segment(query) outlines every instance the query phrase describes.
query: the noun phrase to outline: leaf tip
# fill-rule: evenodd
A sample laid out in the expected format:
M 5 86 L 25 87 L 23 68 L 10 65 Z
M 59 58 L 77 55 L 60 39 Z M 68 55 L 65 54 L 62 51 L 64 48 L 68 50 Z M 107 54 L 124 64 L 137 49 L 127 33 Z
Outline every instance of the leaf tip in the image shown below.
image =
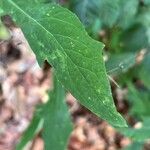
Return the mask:
M 117 121 L 114 126 L 114 122 L 113 125 L 113 126 L 119 128 L 117 127 L 121 128 L 125 128 L 128 127 L 126 120 L 119 114 L 119 118 L 118 116 Z

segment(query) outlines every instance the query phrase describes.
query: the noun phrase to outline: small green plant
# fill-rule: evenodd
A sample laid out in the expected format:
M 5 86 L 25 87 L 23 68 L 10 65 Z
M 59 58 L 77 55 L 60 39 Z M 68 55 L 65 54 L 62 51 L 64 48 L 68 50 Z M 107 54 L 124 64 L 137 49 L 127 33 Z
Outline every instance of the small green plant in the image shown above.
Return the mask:
M 54 68 L 54 89 L 49 94 L 49 100 L 46 104 L 37 107 L 35 114 L 31 123 L 20 142 L 15 149 L 22 150 L 25 145 L 43 128 L 43 138 L 45 142 L 45 149 L 64 150 L 66 147 L 68 138 L 72 128 L 72 126 L 64 99 L 67 91 L 71 92 L 74 97 L 84 106 L 101 118 L 107 121 L 119 131 L 126 136 L 132 138 L 134 142 L 128 149 L 134 150 L 142 147 L 144 142 L 150 137 L 150 130 L 148 124 L 150 123 L 149 116 L 149 112 L 150 98 L 149 93 L 150 83 L 149 76 L 150 72 L 149 65 L 150 55 L 149 51 L 150 47 L 150 0 L 111 0 L 70 0 L 66 5 L 71 11 L 57 4 L 53 4 L 49 2 L 59 2 L 56 0 L 25 0 L 0 0 L 0 15 L 10 15 L 22 29 L 35 55 L 40 66 L 41 66 L 45 60 Z M 120 79 L 118 81 L 121 86 L 128 86 L 128 91 L 127 98 L 131 105 L 130 114 L 143 123 L 142 129 L 125 128 L 127 127 L 126 121 L 123 118 L 117 111 L 114 104 L 108 78 L 107 71 Z M 143 83 L 146 90 L 143 90 L 135 88 L 132 82 L 136 78 L 140 79 Z M 147 55 L 141 64 L 137 64 L 137 55 L 144 49 Z M 103 59 L 103 52 L 110 57 L 106 63 L 106 69 Z M 98 40 L 100 34 L 101 40 L 104 44 L 93 39 L 90 36 Z M 116 68 L 121 69 L 120 73 Z M 140 100 L 144 97 L 144 102 Z M 105 44 L 105 51 L 103 51 L 104 45 Z M 98 31 L 104 31 L 103 34 Z
M 2 11 L 1 15 L 8 14 L 12 16 L 15 20 L 21 27 L 33 50 L 36 55 L 38 61 L 41 66 L 46 59 L 54 68 L 55 73 L 57 78 L 61 84 L 77 98 L 80 102 L 83 105 L 100 117 L 106 120 L 114 126 L 122 127 L 126 127 L 126 122 L 116 110 L 111 93 L 110 87 L 107 76 L 102 55 L 102 48 L 105 46 L 101 43 L 96 41 L 89 37 L 84 28 L 77 17 L 72 13 L 70 11 L 55 4 L 43 4 L 37 1 L 33 1 L 3 0 L 0 5 L 4 13 Z M 64 100 L 60 86 L 55 92 L 56 96 L 49 97 L 55 100 L 48 102 L 46 109 L 47 114 L 40 117 L 44 118 L 44 135 L 46 143 L 46 148 L 47 150 L 54 146 L 56 150 L 61 148 L 56 148 L 59 142 L 62 150 L 66 142 L 64 144 L 64 137 L 69 134 L 62 135 L 64 134 L 58 131 L 59 128 L 62 131 L 67 132 L 68 126 L 68 117 L 65 121 L 66 110 L 62 104 Z M 52 123 L 51 127 L 53 128 L 54 135 L 61 136 L 59 140 L 55 137 L 56 139 L 51 138 L 52 142 L 48 137 L 53 133 L 50 133 L 49 128 L 51 123 Z M 63 111 L 58 113 L 64 114 L 64 118 L 59 118 L 59 114 L 57 117 L 57 111 Z M 56 127 L 58 123 L 54 121 L 61 121 L 60 126 Z M 60 108 L 56 105 L 58 105 L 57 99 L 59 99 Z M 40 118 L 38 121 L 40 122 Z

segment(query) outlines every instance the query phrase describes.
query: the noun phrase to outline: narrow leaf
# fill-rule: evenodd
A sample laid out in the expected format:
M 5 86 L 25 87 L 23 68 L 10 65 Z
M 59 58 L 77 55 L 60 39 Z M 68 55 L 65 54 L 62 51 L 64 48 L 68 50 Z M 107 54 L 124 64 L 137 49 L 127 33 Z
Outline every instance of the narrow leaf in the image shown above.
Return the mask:
M 143 61 L 139 67 L 138 74 L 138 75 L 145 85 L 150 89 L 150 76 L 149 78 L 150 72 L 150 65 L 149 67 L 150 63 L 150 50 L 148 50 L 148 52 L 145 57 Z
M 143 150 L 144 143 L 142 142 L 133 142 L 132 144 L 124 148 L 123 150 Z
M 67 141 L 72 129 L 72 126 L 66 103 L 65 102 L 65 92 L 60 83 L 59 83 L 56 79 L 54 83 L 55 87 L 51 94 L 50 95 L 50 99 L 46 105 L 45 109 L 43 133 L 43 136 L 45 144 L 45 150 L 55 149 L 56 150 L 65 150 L 68 142 Z
M 22 150 L 28 143 L 29 142 L 37 135 L 42 128 L 43 124 L 43 120 L 40 113 L 41 113 L 41 108 L 43 107 L 39 108 L 41 107 L 37 108 L 35 113 L 34 114 L 33 118 L 29 126 L 24 133 L 21 139 L 17 145 L 16 148 L 16 150 Z
M 131 114 L 138 117 L 139 118 L 143 117 L 144 116 L 148 116 L 146 117 L 150 116 L 150 92 L 147 90 L 139 89 L 135 88 L 135 87 L 132 83 L 128 83 L 128 92 L 127 99 L 129 100 L 131 107 L 129 113 L 130 111 L 130 115 Z
M 134 66 L 136 62 L 136 59 L 137 53 L 127 52 L 123 52 L 125 53 L 115 54 L 111 54 L 110 57 L 106 63 L 106 66 L 108 74 L 115 75 L 116 75 L 127 72 L 130 68 Z
M 131 128 L 126 128 L 118 130 L 121 132 L 119 133 L 121 133 L 125 136 L 130 138 L 134 141 L 143 142 L 149 139 L 150 139 L 150 125 L 149 127 L 150 122 L 150 118 L 147 117 L 147 119 L 146 117 L 142 124 L 142 127 L 138 129 L 133 128 L 129 127 Z

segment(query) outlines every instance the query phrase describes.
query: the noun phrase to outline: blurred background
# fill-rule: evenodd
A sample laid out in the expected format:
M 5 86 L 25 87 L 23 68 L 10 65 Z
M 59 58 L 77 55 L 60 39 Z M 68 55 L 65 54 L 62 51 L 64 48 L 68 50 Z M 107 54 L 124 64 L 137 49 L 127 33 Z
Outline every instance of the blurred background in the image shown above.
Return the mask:
M 129 124 L 129 128 L 123 130 L 115 129 L 106 122 L 97 117 L 88 110 L 79 104 L 72 95 L 68 92 L 66 99 L 74 128 L 69 139 L 68 150 L 150 150 L 150 0 L 47 0 L 47 3 L 55 2 L 69 9 L 77 15 L 85 27 L 89 35 L 96 40 L 103 42 L 106 45 L 103 51 L 103 55 L 106 65 L 107 72 L 110 79 L 114 100 L 118 111 L 122 114 Z M 48 96 L 47 91 L 52 88 L 52 76 L 51 69 L 47 62 L 45 62 L 42 68 L 40 68 L 33 53 L 24 36 L 21 30 L 12 20 L 9 16 L 3 16 L 0 25 L 0 150 L 14 150 L 16 145 L 20 139 L 22 135 L 29 125 L 31 121 L 37 105 L 44 103 L 48 100 Z M 32 140 L 26 145 L 25 150 L 43 150 L 43 141 L 41 135 L 41 130 L 40 130 L 33 135 L 34 139 Z

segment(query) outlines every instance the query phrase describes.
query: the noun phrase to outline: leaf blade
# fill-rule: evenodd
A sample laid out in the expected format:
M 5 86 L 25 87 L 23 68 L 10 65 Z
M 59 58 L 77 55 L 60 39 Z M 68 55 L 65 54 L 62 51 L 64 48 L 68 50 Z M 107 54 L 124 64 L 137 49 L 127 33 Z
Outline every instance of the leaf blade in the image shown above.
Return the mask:
M 42 128 L 43 126 L 43 120 L 41 114 L 41 110 L 42 112 L 43 105 L 42 105 L 38 108 L 37 106 L 36 112 L 35 112 L 31 122 L 29 126 L 25 131 L 19 142 L 16 146 L 16 150 L 21 150 L 26 146 L 28 142 L 34 138 Z
M 22 7 L 24 2 L 22 2 L 22 6 L 17 0 L 6 0 L 8 1 L 3 1 L 2 6 L 7 12 L 12 12 L 12 14 L 15 18 L 20 23 L 29 42 L 38 59 L 39 63 L 41 63 L 46 59 L 55 69 L 56 74 L 58 78 L 61 82 L 80 102 L 82 104 L 93 112 L 100 117 L 106 120 L 111 124 L 115 126 L 126 126 L 126 122 L 122 117 L 116 110 L 112 97 L 110 87 L 107 76 L 103 60 L 102 53 L 103 44 L 95 41 L 88 36 L 84 28 L 77 17 L 68 10 L 61 7 L 57 5 L 37 5 L 31 9 L 30 7 L 24 8 Z M 35 45 L 35 40 L 38 41 Z
M 66 149 L 69 136 L 72 130 L 72 126 L 66 103 L 65 102 L 65 93 L 64 89 L 60 83 L 55 78 L 54 85 L 55 85 L 54 89 L 50 94 L 50 99 L 46 105 L 45 109 L 44 118 L 43 135 L 45 146 L 45 150 L 54 149 L 58 150 L 62 150 Z

